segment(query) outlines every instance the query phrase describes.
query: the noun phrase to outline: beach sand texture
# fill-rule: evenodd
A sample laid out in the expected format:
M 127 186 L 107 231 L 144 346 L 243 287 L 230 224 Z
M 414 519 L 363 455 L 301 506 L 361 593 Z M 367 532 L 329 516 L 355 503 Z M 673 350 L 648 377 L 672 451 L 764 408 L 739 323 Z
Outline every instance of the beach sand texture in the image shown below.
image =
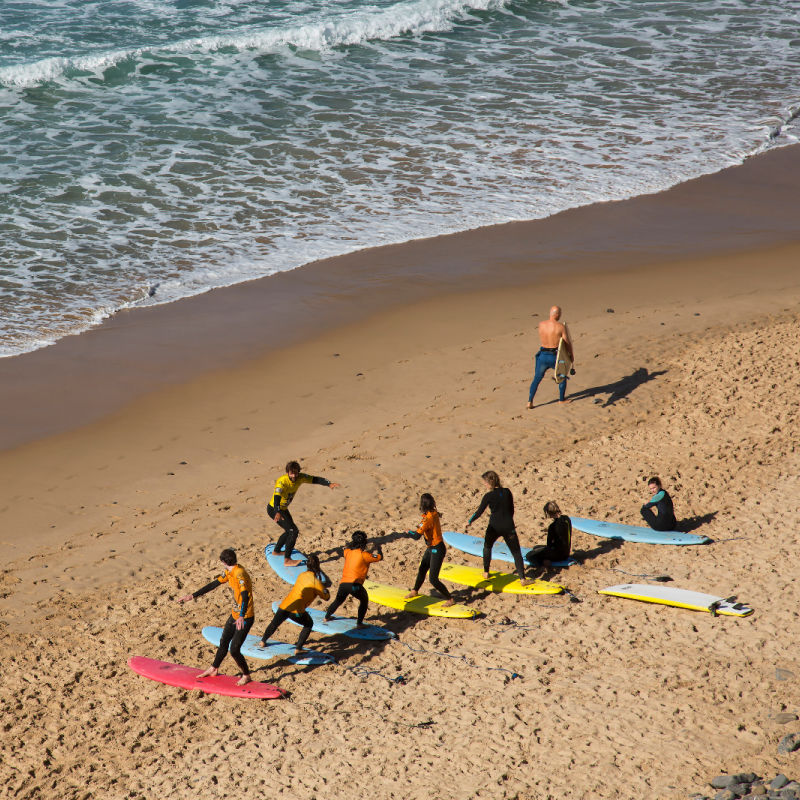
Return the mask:
M 5 562 L 0 573 L 1 709 L 0 798 L 276 797 L 471 798 L 681 798 L 722 772 L 790 773 L 793 756 L 778 756 L 777 743 L 791 728 L 772 719 L 780 711 L 800 711 L 798 528 L 797 398 L 800 394 L 800 240 L 734 252 L 742 219 L 731 224 L 730 248 L 662 263 L 650 252 L 649 269 L 586 271 L 470 293 L 439 294 L 331 329 L 309 340 L 151 392 L 103 419 L 0 453 L 5 492 L 0 514 Z M 200 628 L 223 622 L 231 603 L 226 588 L 181 607 L 174 600 L 214 576 L 220 549 L 232 545 L 253 578 L 258 634 L 270 620 L 269 605 L 289 589 L 267 568 L 262 547 L 277 534 L 263 507 L 288 458 L 343 485 L 339 490 L 304 486 L 291 509 L 301 529 L 299 549 L 322 551 L 323 568 L 339 579 L 338 547 L 359 527 L 383 542 L 385 561 L 370 568 L 375 581 L 410 586 L 421 554 L 420 543 L 398 533 L 416 525 L 419 493 L 433 492 L 447 528 L 460 529 L 480 500 L 482 471 L 494 468 L 514 493 L 521 541 L 525 546 L 544 541 L 543 503 L 554 498 L 567 513 L 636 524 L 650 474 L 660 475 L 687 527 L 714 539 L 709 546 L 676 548 L 608 542 L 575 531 L 574 546 L 585 563 L 553 576 L 580 598 L 495 595 L 453 587 L 457 601 L 471 603 L 485 615 L 473 621 L 424 618 L 371 605 L 367 620 L 394 629 L 400 640 L 377 644 L 311 636 L 308 646 L 333 654 L 339 663 L 314 668 L 251 661 L 255 677 L 289 690 L 290 699 L 258 703 L 192 694 L 145 680 L 125 667 L 134 653 L 203 667 L 214 655 Z M 525 409 L 538 323 L 552 302 L 561 302 L 576 343 L 577 374 L 568 387 L 573 403 L 559 407 L 553 381 L 542 382 L 533 412 Z M 679 587 L 739 598 L 756 612 L 739 620 L 599 596 L 597 588 L 665 573 Z M 477 565 L 478 559 L 451 551 L 448 560 Z M 292 640 L 300 630 L 286 623 L 277 637 Z M 338 613 L 355 614 L 354 600 Z

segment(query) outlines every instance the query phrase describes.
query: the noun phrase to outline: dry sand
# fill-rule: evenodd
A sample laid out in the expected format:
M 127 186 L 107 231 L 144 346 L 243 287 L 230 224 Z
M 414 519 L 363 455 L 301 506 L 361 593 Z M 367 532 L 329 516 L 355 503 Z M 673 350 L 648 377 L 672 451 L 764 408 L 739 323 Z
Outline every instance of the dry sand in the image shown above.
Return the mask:
M 439 294 L 325 331 L 301 343 L 151 392 L 100 420 L 0 454 L 4 496 L 0 514 L 5 561 L 0 577 L 3 736 L 0 751 L 2 798 L 346 797 L 367 794 L 373 798 L 683 798 L 722 771 L 798 774 L 796 756 L 777 756 L 777 740 L 792 729 L 772 719 L 778 711 L 800 711 L 800 673 L 797 569 L 800 453 L 795 451 L 800 373 L 800 246 L 800 240 L 733 253 L 686 256 L 642 269 L 586 270 L 475 292 Z M 573 543 L 585 562 L 556 576 L 578 597 L 519 598 L 457 590 L 484 615 L 472 622 L 429 619 L 370 605 L 369 619 L 397 631 L 398 641 L 378 645 L 312 636 L 308 645 L 335 655 L 339 664 L 314 668 L 252 661 L 256 677 L 289 689 L 291 699 L 259 703 L 191 694 L 137 677 L 125 665 L 133 653 L 205 667 L 214 655 L 199 629 L 223 622 L 231 603 L 224 589 L 181 607 L 174 600 L 215 575 L 219 550 L 232 545 L 254 578 L 258 632 L 270 618 L 269 605 L 289 589 L 267 568 L 262 548 L 277 532 L 263 506 L 289 457 L 342 484 L 341 490 L 304 486 L 293 505 L 302 550 L 322 550 L 326 570 L 339 577 L 336 549 L 358 527 L 383 540 L 386 560 L 372 567 L 371 578 L 404 587 L 414 579 L 421 545 L 397 533 L 416 524 L 419 493 L 434 493 L 446 527 L 460 529 L 481 496 L 480 472 L 495 468 L 514 493 L 522 544 L 543 541 L 542 503 L 555 498 L 568 513 L 636 524 L 650 474 L 660 474 L 686 527 L 714 538 L 709 546 L 676 548 L 610 543 L 576 532 Z M 571 405 L 559 407 L 551 379 L 542 382 L 533 412 L 525 410 L 538 322 L 553 301 L 562 301 L 577 346 Z M 673 585 L 738 598 L 757 609 L 750 619 L 726 618 L 600 596 L 597 588 L 662 573 L 673 577 Z M 451 550 L 448 559 L 476 565 L 478 560 Z M 293 639 L 299 630 L 285 624 L 280 637 Z

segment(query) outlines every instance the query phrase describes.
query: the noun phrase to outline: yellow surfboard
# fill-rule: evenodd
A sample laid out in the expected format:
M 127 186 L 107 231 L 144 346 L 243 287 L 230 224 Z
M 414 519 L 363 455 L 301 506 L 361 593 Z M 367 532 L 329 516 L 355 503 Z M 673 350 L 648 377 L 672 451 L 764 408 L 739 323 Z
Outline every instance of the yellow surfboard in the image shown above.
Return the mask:
M 370 601 L 399 610 L 408 611 L 424 615 L 455 618 L 472 618 L 477 616 L 478 611 L 463 605 L 455 604 L 451 606 L 444 606 L 442 599 L 426 595 L 418 595 L 409 599 L 404 598 L 409 590 L 382 584 L 366 579 L 363 584 L 368 594 Z
M 482 570 L 474 567 L 445 563 L 440 569 L 440 578 L 456 583 L 492 592 L 530 595 L 559 594 L 564 591 L 564 587 L 552 582 L 541 580 L 535 580 L 524 586 L 516 575 L 500 572 L 490 572 L 490 578 L 484 578 Z
M 708 612 L 714 615 L 745 617 L 753 614 L 753 609 L 741 603 L 737 603 L 733 598 L 724 598 L 688 590 L 672 587 L 636 584 L 622 584 L 597 590 L 601 594 L 631 599 L 646 602 L 667 605 L 691 610 Z

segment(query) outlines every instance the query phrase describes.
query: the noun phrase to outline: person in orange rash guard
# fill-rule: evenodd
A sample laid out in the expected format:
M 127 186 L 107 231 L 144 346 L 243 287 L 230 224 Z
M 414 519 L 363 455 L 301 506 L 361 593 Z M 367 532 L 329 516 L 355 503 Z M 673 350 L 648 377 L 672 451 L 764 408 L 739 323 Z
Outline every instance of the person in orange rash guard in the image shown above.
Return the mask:
M 179 603 L 189 602 L 224 584 L 228 584 L 233 591 L 235 605 L 224 627 L 216 655 L 211 667 L 199 675 L 200 678 L 218 675 L 220 665 L 230 650 L 230 654 L 243 674 L 237 685 L 244 685 L 251 680 L 249 667 L 240 650 L 254 621 L 254 610 L 251 578 L 244 568 L 238 565 L 235 552 L 231 549 L 224 549 L 219 556 L 224 568 L 223 573 L 205 586 L 191 594 L 178 598 Z
M 330 597 L 328 588 L 330 581 L 321 570 L 318 555 L 311 553 L 306 559 L 307 569 L 299 575 L 289 593 L 280 604 L 257 646 L 262 648 L 268 646 L 267 641 L 284 621 L 289 618 L 303 626 L 296 644 L 296 650 L 300 651 L 305 643 L 313 627 L 313 621 L 306 609 L 318 596 L 327 601 Z
M 367 537 L 364 531 L 354 531 L 350 545 L 344 548 L 344 564 L 342 578 L 335 599 L 326 611 L 325 616 L 326 621 L 331 619 L 333 614 L 349 595 L 359 599 L 357 622 L 357 627 L 363 627 L 363 621 L 368 605 L 368 594 L 363 584 L 368 574 L 369 565 L 383 559 L 383 555 L 379 546 L 375 546 L 375 555 L 367 547 Z
M 447 550 L 442 539 L 440 520 L 434 498 L 428 493 L 423 493 L 420 500 L 420 510 L 423 516 L 416 532 L 409 531 L 416 538 L 424 537 L 427 547 L 426 551 L 422 558 L 415 583 L 413 588 L 405 597 L 409 599 L 419 595 L 419 591 L 427 573 L 431 584 L 445 599 L 444 605 L 448 606 L 453 605 L 454 601 L 449 591 L 439 579 L 439 573 Z

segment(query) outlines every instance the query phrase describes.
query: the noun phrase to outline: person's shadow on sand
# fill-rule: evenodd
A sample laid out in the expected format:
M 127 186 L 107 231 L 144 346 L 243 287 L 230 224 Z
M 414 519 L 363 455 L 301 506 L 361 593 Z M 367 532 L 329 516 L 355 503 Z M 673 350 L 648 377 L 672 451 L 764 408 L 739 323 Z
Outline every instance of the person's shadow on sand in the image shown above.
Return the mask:
M 576 549 L 572 551 L 571 556 L 578 562 L 578 566 L 582 566 L 587 561 L 620 548 L 624 543 L 622 540 L 612 539 L 601 541 L 597 546 L 587 550 Z M 537 566 L 533 566 L 527 563 L 529 577 L 536 577 L 545 580 L 552 580 L 558 577 L 559 574 L 566 575 L 568 569 L 575 569 L 575 567 L 568 568 Z
M 650 373 L 646 367 L 639 367 L 629 375 L 623 377 L 615 382 L 600 386 L 589 388 L 571 394 L 567 397 L 572 401 L 588 398 L 592 398 L 600 394 L 608 394 L 608 397 L 603 404 L 603 408 L 614 404 L 619 400 L 625 398 L 637 388 L 650 381 L 665 374 L 668 370 L 662 370 Z
M 697 515 L 683 519 L 676 524 L 676 530 L 683 532 L 690 532 L 714 520 L 719 512 L 714 511 L 701 515 Z

